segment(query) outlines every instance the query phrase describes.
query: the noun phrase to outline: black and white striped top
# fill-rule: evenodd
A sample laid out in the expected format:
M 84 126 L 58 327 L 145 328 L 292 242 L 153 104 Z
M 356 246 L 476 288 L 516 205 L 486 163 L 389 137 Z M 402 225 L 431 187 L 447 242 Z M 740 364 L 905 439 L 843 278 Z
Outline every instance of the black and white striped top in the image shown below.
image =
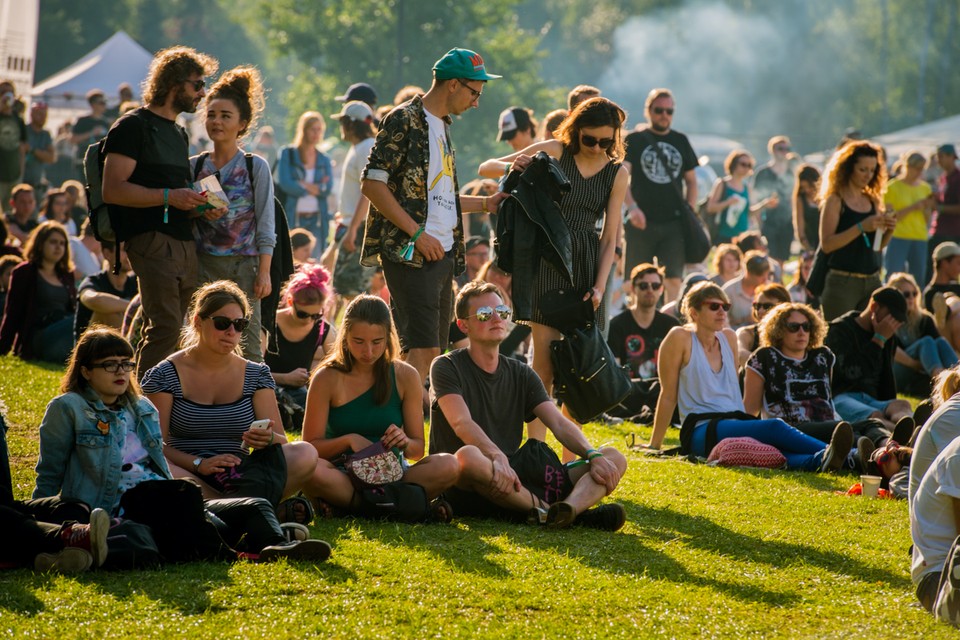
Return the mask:
M 253 396 L 256 391 L 264 388 L 275 389 L 275 383 L 267 365 L 247 361 L 241 398 L 233 402 L 224 404 L 200 404 L 185 398 L 176 368 L 170 360 L 165 360 L 146 372 L 142 382 L 143 393 L 170 393 L 173 397 L 166 444 L 191 455 L 205 457 L 227 453 L 243 457 L 247 456 L 247 448 L 243 445 L 241 437 L 256 418 L 253 405 Z

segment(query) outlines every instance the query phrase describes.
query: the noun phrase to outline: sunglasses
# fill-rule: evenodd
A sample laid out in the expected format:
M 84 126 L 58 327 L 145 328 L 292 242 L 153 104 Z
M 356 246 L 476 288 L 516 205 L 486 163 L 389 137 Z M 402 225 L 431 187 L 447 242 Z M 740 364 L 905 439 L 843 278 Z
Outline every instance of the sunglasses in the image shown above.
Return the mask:
M 901 293 L 905 299 L 911 299 L 916 297 L 919 295 L 919 291 L 901 291 Z
M 479 100 L 482 94 L 482 90 L 478 91 L 469 86 L 464 80 L 458 78 L 457 81 L 459 83 L 470 91 L 472 95 L 474 100 Z
M 591 147 L 598 146 L 605 150 L 609 149 L 614 144 L 615 140 L 614 138 L 604 138 L 600 139 L 586 134 L 581 134 L 581 144 L 587 147 Z
M 316 321 L 320 320 L 324 316 L 323 311 L 316 313 L 311 314 L 306 312 L 299 309 L 294 305 L 293 307 L 296 317 L 300 319 L 310 319 Z
M 784 152 L 788 152 L 792 149 L 790 148 L 792 147 L 788 146 L 779 145 L 774 147 L 775 152 L 776 151 Z
M 880 450 L 874 454 L 874 460 L 878 466 L 882 466 L 895 457 L 899 459 L 898 453 L 900 448 L 899 444 L 891 440 L 890 439 L 882 450 Z
M 243 332 L 249 324 L 249 320 L 246 318 L 241 318 L 231 319 L 224 316 L 217 316 L 213 317 L 210 317 L 216 330 L 221 331 L 226 331 L 231 325 L 237 333 Z
M 721 309 L 726 312 L 729 312 L 731 305 L 730 303 L 713 302 L 709 302 L 704 304 L 710 311 L 715 312 L 719 311 Z
M 502 320 L 507 320 L 510 318 L 512 311 L 507 305 L 499 305 L 494 308 L 487 306 L 480 307 L 474 314 L 478 321 L 482 322 L 486 322 L 491 319 L 495 312 Z
M 199 80 L 186 80 L 185 83 L 191 85 L 195 91 L 199 91 L 205 87 L 205 82 L 204 78 Z
M 754 164 L 751 162 L 740 161 L 742 162 L 738 162 L 739 166 L 751 169 L 754 167 Z
M 653 282 L 653 283 L 642 281 L 634 281 L 633 286 L 641 291 L 646 291 L 651 289 L 656 292 L 662 288 L 662 282 Z
M 758 311 L 768 311 L 774 308 L 778 303 L 760 302 L 756 302 L 752 305 L 754 310 Z
M 108 362 L 97 363 L 89 365 L 88 368 L 101 368 L 110 373 L 118 373 L 121 369 L 127 373 L 132 372 L 136 366 L 135 362 L 131 361 L 106 361 Z
M 670 115 L 674 115 L 674 108 L 662 107 L 652 107 L 651 110 L 654 114 L 659 115 L 665 114 Z
M 786 328 L 789 333 L 796 333 L 801 330 L 805 333 L 809 334 L 811 329 L 811 325 L 809 321 L 802 322 L 786 322 Z

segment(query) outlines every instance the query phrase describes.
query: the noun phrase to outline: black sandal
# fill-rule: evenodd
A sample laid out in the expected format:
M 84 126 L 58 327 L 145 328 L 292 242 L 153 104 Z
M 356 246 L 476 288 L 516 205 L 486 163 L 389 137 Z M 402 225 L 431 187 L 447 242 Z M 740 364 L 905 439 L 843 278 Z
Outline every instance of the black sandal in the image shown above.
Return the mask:
M 447 524 L 451 522 L 454 515 L 452 505 L 441 496 L 430 502 L 430 516 L 429 521 Z
M 276 514 L 280 523 L 292 522 L 304 525 L 308 525 L 314 520 L 315 512 L 310 500 L 301 495 L 296 495 L 282 501 L 276 508 Z

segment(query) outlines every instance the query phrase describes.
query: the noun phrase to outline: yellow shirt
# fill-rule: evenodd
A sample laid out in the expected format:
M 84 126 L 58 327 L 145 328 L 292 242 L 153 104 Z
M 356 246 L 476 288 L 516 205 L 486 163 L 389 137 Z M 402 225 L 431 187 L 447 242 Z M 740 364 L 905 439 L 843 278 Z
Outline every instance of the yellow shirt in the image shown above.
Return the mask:
M 916 186 L 908 185 L 900 179 L 895 179 L 889 183 L 884 199 L 886 204 L 891 205 L 894 210 L 899 210 L 931 195 L 931 187 L 927 183 L 922 181 Z M 893 233 L 893 238 L 928 241 L 928 230 L 927 219 L 921 206 L 904 214 L 898 222 Z

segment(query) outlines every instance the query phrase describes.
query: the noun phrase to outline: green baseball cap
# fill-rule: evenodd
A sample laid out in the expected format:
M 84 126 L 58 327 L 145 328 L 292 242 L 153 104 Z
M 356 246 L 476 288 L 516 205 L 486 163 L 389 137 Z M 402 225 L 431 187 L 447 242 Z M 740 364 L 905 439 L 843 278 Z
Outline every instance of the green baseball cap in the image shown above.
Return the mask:
M 486 73 L 483 58 L 476 52 L 460 48 L 453 48 L 437 61 L 433 67 L 436 79 L 445 80 L 460 78 L 468 80 L 477 80 L 484 81 L 501 78 L 503 76 Z

